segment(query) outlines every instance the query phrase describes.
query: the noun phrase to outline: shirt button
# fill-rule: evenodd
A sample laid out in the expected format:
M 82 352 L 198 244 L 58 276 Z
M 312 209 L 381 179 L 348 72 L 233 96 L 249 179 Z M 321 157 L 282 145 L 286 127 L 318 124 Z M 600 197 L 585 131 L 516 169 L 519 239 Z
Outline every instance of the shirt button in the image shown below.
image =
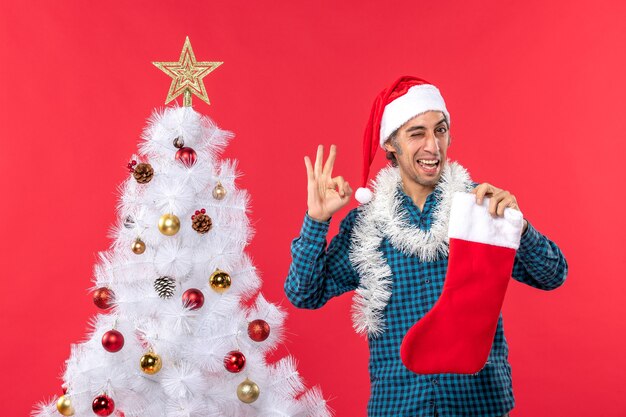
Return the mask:
M 426 284 L 430 283 L 430 279 L 425 279 L 425 282 Z
M 437 378 L 433 378 L 432 381 L 433 385 L 438 385 L 438 381 L 439 382 Z

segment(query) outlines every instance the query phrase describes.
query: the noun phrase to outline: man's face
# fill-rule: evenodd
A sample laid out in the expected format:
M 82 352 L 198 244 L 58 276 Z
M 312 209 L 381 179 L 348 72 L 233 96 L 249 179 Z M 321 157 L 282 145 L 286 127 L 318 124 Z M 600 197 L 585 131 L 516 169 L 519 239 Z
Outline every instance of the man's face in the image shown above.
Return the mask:
M 398 129 L 395 140 L 389 140 L 384 144 L 386 149 L 391 152 L 395 152 L 396 159 L 403 178 L 409 180 L 426 187 L 434 187 L 438 182 L 442 174 L 450 138 L 448 122 L 441 111 L 427 111 L 411 119 Z

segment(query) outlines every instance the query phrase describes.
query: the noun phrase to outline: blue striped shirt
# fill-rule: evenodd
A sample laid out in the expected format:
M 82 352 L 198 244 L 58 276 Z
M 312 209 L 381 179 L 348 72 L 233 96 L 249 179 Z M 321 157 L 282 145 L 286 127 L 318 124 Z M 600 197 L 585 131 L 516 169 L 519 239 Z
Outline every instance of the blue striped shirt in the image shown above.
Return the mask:
M 486 366 L 475 375 L 450 374 L 418 375 L 406 369 L 400 360 L 400 345 L 409 328 L 430 310 L 441 294 L 447 270 L 448 257 L 444 257 L 431 262 L 423 262 L 416 256 L 408 257 L 397 250 L 384 238 L 380 248 L 392 271 L 392 296 L 383 312 L 386 325 L 385 333 L 377 337 L 369 337 L 371 394 L 368 404 L 369 417 L 396 416 L 433 416 L 436 410 L 440 417 L 500 417 L 514 407 L 514 400 L 507 344 L 500 315 L 494 340 Z M 349 259 L 352 229 L 361 210 L 357 207 L 349 212 L 341 223 L 339 232 L 326 248 L 326 241 L 330 220 L 323 222 L 315 221 L 306 213 L 299 237 L 291 242 L 292 261 L 284 287 L 287 297 L 295 307 L 310 309 L 320 308 L 331 298 L 356 289 L 359 285 L 359 276 Z M 512 276 L 516 280 L 542 290 L 553 290 L 564 282 L 567 272 L 567 262 L 557 245 L 541 234 L 529 223 L 522 237 L 515 259 Z M 407 211 L 410 222 L 423 230 L 430 230 L 433 211 L 439 201 L 439 188 L 435 189 L 427 198 L 421 211 L 399 185 L 396 191 L 402 200 L 402 208 Z

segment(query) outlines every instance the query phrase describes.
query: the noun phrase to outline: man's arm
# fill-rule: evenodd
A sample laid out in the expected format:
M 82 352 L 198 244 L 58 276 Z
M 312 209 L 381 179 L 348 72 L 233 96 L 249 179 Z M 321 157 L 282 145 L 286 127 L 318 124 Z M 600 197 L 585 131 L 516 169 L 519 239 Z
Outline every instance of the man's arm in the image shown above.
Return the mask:
M 540 233 L 525 219 L 523 233 L 521 237 L 520 245 L 517 251 L 512 274 L 513 278 L 521 282 L 542 290 L 552 290 L 563 284 L 566 278 L 568 267 L 565 258 L 556 244 L 548 239 Z M 481 205 L 485 196 L 491 196 L 489 206 L 489 213 L 502 217 L 507 207 L 519 210 L 516 198 L 508 191 L 496 187 L 488 183 L 475 184 L 472 193 L 476 194 L 476 203 Z
M 306 213 L 299 238 L 293 240 L 291 246 L 292 261 L 284 287 L 287 297 L 293 305 L 300 308 L 315 309 L 324 305 L 330 298 L 355 289 L 359 286 L 358 274 L 354 269 L 349 259 L 350 241 L 352 230 L 358 209 L 353 209 L 340 224 L 340 232 L 333 238 L 326 251 L 326 237 L 331 219 L 324 222 L 314 220 Z
M 565 281 L 568 270 L 568 264 L 563 254 L 556 244 L 540 233 L 528 222 L 528 228 L 522 235 L 519 248 L 517 251 L 513 269 L 512 276 L 516 280 L 542 290 L 552 290 L 562 285 Z

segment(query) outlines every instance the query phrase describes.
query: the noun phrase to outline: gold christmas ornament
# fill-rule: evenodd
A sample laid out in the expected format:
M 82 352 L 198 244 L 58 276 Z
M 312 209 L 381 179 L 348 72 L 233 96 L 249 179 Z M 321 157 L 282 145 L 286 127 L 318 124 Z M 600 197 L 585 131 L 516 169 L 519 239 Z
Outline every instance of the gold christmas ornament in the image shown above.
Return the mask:
M 131 248 L 132 248 L 133 253 L 137 254 L 138 255 L 142 254 L 145 252 L 146 246 L 144 242 L 141 239 L 137 238 L 132 244 Z
M 187 36 L 178 62 L 153 62 L 153 64 L 173 79 L 165 102 L 165 105 L 183 93 L 183 104 L 187 107 L 191 107 L 191 94 L 193 94 L 210 105 L 203 81 L 203 78 L 222 64 L 224 62 L 197 62 L 193 52 L 189 38 Z
M 158 223 L 158 227 L 160 232 L 165 235 L 170 236 L 175 235 L 180 229 L 180 221 L 178 217 L 172 213 L 168 213 L 161 216 Z
M 74 410 L 70 400 L 68 396 L 64 395 L 60 397 L 59 398 L 56 404 L 57 409 L 60 414 L 64 416 L 70 416 L 74 415 Z
M 212 192 L 213 197 L 217 200 L 222 200 L 226 195 L 226 190 L 220 182 L 218 182 L 218 183 L 214 188 Z
M 242 383 L 238 385 L 237 391 L 237 395 L 240 401 L 248 404 L 252 403 L 257 400 L 260 394 L 260 389 L 258 385 L 252 381 L 246 378 Z
M 209 282 L 212 289 L 217 292 L 222 293 L 230 287 L 231 283 L 231 278 L 227 272 L 217 269 L 210 277 Z
M 148 352 L 141 357 L 140 362 L 140 366 L 143 372 L 147 374 L 152 375 L 157 373 L 161 370 L 162 366 L 162 362 L 161 357 L 153 352 Z

